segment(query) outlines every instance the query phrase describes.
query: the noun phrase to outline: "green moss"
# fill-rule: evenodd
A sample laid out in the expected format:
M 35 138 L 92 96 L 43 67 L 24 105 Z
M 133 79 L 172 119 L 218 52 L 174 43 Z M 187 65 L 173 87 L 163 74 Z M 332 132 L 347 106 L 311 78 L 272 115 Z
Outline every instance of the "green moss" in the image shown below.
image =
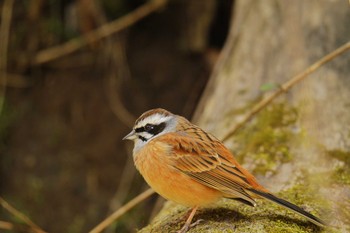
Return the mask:
M 331 157 L 336 159 L 342 162 L 343 163 L 340 163 L 334 171 L 332 175 L 333 181 L 339 184 L 341 184 L 350 185 L 350 152 L 338 150 L 331 150 L 326 153 Z
M 328 155 L 332 157 L 342 161 L 346 163 L 346 164 L 350 164 L 350 152 L 346 151 L 336 150 L 330 150 L 326 152 L 328 153 Z
M 264 92 L 270 91 L 275 89 L 279 86 L 275 83 L 265 83 L 260 86 L 260 90 Z
M 312 185 L 312 181 L 308 182 L 302 178 L 302 182 L 298 182 L 293 186 L 279 194 L 279 198 L 280 197 L 289 201 L 299 206 L 305 207 L 309 212 L 317 216 L 319 216 L 321 209 L 329 209 L 331 204 L 331 203 L 318 194 L 319 192 L 318 187 L 314 185 Z
M 291 161 L 292 156 L 290 155 L 289 148 L 289 142 L 292 137 L 295 137 L 295 132 L 293 132 L 293 127 L 297 119 L 297 113 L 295 109 L 281 103 L 271 105 L 260 113 L 259 113 L 254 121 L 250 123 L 242 130 L 237 134 L 235 138 L 240 146 L 237 150 L 238 152 L 237 156 L 238 160 L 245 162 L 243 158 L 247 157 L 253 159 L 256 166 L 252 171 L 255 174 L 264 174 L 267 172 L 274 172 L 280 164 Z
M 350 173 L 349 168 L 339 167 L 335 170 L 335 171 L 332 176 L 334 181 L 339 184 L 341 184 L 350 185 Z

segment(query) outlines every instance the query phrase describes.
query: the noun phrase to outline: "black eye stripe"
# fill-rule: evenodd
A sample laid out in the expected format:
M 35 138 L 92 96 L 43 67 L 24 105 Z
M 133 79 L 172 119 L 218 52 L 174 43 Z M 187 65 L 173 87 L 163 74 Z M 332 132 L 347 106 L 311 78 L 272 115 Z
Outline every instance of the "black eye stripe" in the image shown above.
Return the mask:
M 141 132 L 145 132 L 145 128 L 143 127 L 138 127 L 140 128 L 136 128 L 135 131 L 135 132 L 140 133 Z
M 158 125 L 152 125 L 155 126 L 151 128 L 148 132 L 154 135 L 156 135 L 162 132 L 164 129 L 166 125 L 166 123 L 162 122 L 164 123 L 162 123 Z
M 166 125 L 166 123 L 164 122 L 157 125 L 153 124 L 148 124 L 145 126 L 137 128 L 135 130 L 136 133 L 145 132 L 147 132 L 151 134 L 156 135 L 163 131 Z

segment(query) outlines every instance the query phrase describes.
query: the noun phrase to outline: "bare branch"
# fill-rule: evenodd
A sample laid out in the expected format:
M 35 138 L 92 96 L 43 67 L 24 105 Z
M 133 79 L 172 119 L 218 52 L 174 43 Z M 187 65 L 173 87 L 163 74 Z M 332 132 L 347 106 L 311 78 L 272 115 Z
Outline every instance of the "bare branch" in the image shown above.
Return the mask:
M 97 41 L 107 37 L 130 26 L 153 12 L 163 7 L 167 2 L 167 0 L 151 0 L 146 3 L 132 12 L 122 17 L 100 27 L 95 30 L 88 33 L 80 37 L 71 40 L 63 44 L 41 51 L 35 56 L 32 65 L 39 65 L 69 54 L 74 52 L 83 47 L 89 44 Z
M 98 233 L 102 231 L 111 224 L 117 219 L 125 213 L 144 200 L 150 196 L 155 193 L 152 189 L 148 189 L 134 198 L 116 211 L 111 215 L 104 220 L 89 232 L 90 233 Z

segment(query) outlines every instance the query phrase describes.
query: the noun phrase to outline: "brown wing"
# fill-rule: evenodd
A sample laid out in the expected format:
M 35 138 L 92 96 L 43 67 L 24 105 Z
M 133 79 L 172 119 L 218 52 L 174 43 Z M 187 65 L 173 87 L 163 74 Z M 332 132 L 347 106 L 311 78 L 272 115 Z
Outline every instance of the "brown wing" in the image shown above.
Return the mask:
M 225 197 L 242 199 L 255 206 L 254 200 L 251 197 L 245 190 L 254 187 L 260 187 L 260 186 L 252 175 L 237 163 L 233 156 L 223 144 L 212 136 L 202 131 L 198 133 L 199 128 L 196 128 L 197 133 L 169 133 L 161 136 L 156 139 L 171 145 L 172 149 L 171 157 L 169 159 L 173 167 L 186 174 L 192 178 L 205 185 L 215 189 L 221 191 Z M 201 137 L 206 137 L 205 140 Z

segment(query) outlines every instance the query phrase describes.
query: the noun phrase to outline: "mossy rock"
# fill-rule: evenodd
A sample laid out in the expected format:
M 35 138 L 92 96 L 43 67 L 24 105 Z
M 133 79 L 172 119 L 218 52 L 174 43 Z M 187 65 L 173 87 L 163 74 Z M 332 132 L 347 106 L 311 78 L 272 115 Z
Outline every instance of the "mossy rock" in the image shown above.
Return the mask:
M 233 232 L 288 232 L 295 233 L 318 232 L 330 232 L 316 226 L 308 221 L 289 211 L 263 200 L 257 200 L 257 207 L 250 207 L 232 200 L 224 199 L 210 207 L 199 209 L 194 218 L 193 222 L 201 220 L 196 226 L 190 228 L 189 233 L 202 232 L 209 232 L 213 233 L 226 232 L 228 233 Z M 139 231 L 139 233 L 160 232 L 176 232 L 181 229 L 188 215 L 187 213 L 189 209 L 175 204 L 171 202 L 167 202 L 164 208 L 152 222 L 151 224 Z

